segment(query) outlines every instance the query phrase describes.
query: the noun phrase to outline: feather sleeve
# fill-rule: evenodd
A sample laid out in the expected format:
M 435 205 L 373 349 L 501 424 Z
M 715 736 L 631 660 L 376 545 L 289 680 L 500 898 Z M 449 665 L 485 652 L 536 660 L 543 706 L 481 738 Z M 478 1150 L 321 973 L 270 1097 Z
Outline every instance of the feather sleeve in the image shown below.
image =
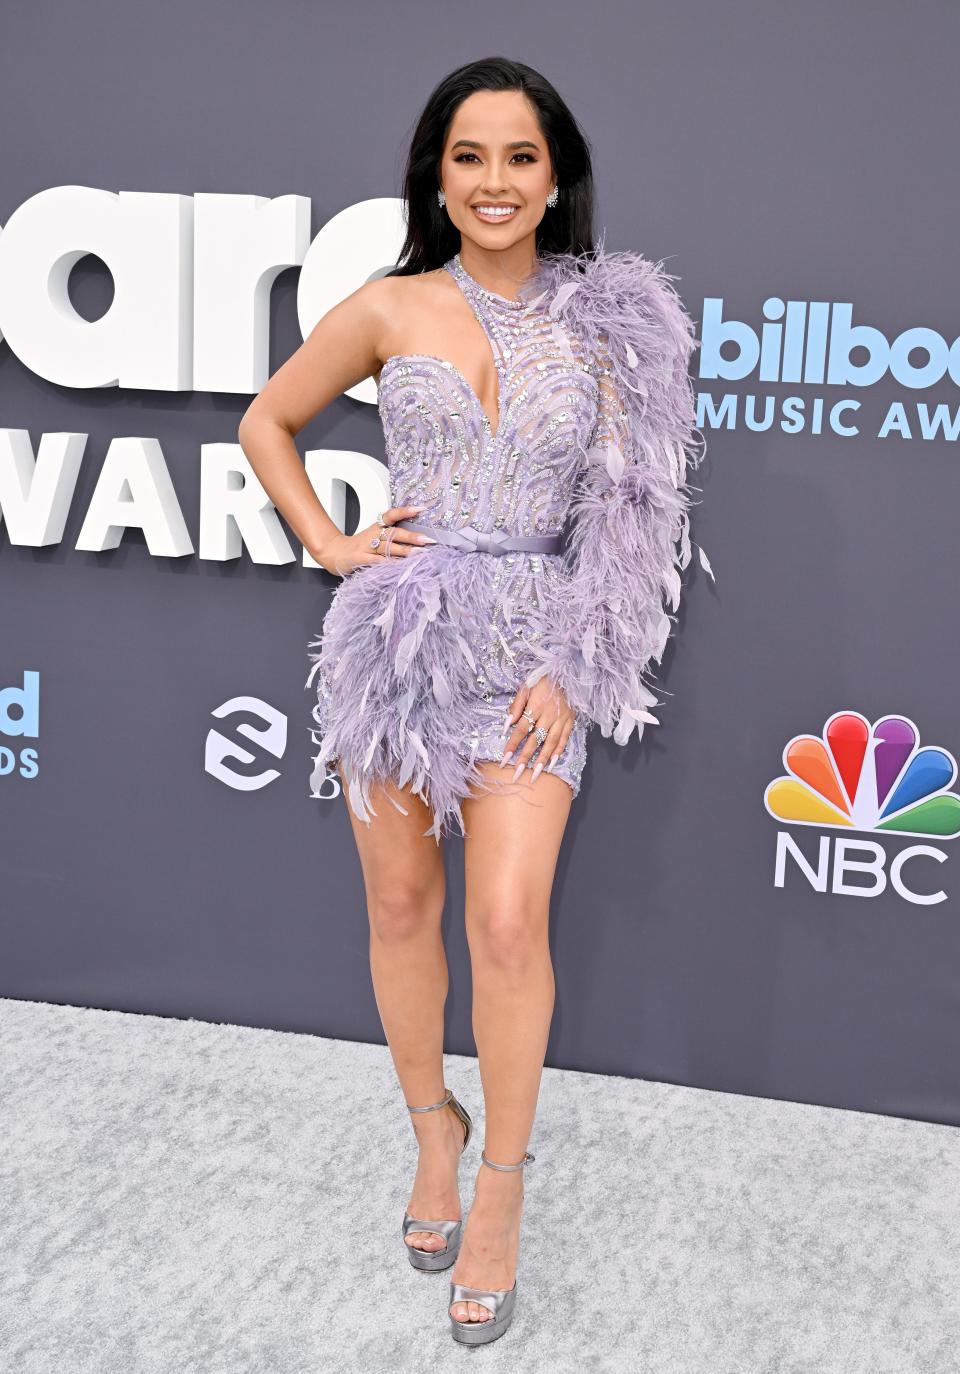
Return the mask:
M 690 561 L 688 465 L 695 467 L 704 454 L 697 436 L 695 395 L 687 366 L 697 343 L 692 322 L 663 267 L 631 251 L 605 253 L 601 245 L 595 256 L 558 255 L 544 261 L 545 291 L 555 323 L 579 336 L 593 361 L 598 384 L 597 421 L 584 452 L 568 512 L 559 601 L 543 607 L 537 634 L 527 644 L 535 665 L 525 679 L 528 688 L 545 675 L 561 688 L 571 706 L 623 746 L 636 726 L 639 739 L 645 723 L 658 723 L 648 708 L 659 703 L 642 679 L 653 662 L 660 662 L 680 600 L 681 572 Z M 712 577 L 709 561 L 700 549 L 701 564 Z

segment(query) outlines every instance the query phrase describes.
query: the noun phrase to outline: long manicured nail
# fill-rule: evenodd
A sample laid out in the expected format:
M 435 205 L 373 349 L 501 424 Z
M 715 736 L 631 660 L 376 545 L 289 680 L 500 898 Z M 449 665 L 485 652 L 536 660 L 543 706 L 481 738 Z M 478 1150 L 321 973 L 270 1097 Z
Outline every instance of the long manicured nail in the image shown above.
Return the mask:
M 547 771 L 552 771 L 555 765 L 559 759 L 559 755 L 554 755 L 547 767 Z
M 515 749 L 508 752 L 510 753 L 505 754 L 502 759 L 500 764 L 501 768 L 507 765 L 510 760 L 515 752 Z
M 525 763 L 522 759 L 518 764 L 512 780 L 514 783 L 518 780 L 522 773 L 525 767 Z
M 531 784 L 534 783 L 544 767 L 542 761 L 539 761 L 534 768 L 531 779 Z

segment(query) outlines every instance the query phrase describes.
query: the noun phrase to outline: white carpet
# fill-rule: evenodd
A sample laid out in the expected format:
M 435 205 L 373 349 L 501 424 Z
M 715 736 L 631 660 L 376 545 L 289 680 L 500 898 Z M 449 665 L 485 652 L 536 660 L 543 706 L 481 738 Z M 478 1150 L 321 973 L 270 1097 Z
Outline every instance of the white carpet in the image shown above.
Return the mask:
M 956 1374 L 960 1360 L 960 1132 L 950 1127 L 626 1079 L 546 1069 L 527 1173 L 517 1312 L 509 1333 L 479 1352 L 453 1345 L 446 1324 L 449 1275 L 415 1272 L 404 1256 L 399 1228 L 416 1161 L 414 1137 L 386 1048 L 295 1034 L 0 999 L 0 1216 L 3 1232 L 0 1283 L 0 1368 L 4 1374 L 363 1374 L 460 1368 L 471 1359 L 488 1371 L 635 1374 Z M 466 1213 L 482 1145 L 482 1102 L 476 1060 L 448 1055 L 447 1081 L 472 1113 L 478 1129 L 461 1166 L 461 1189 Z

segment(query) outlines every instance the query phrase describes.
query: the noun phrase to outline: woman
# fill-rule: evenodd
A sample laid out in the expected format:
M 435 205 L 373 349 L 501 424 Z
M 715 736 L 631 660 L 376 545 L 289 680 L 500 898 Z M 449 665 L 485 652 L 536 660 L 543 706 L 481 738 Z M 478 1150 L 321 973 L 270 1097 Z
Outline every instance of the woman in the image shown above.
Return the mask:
M 360 288 L 328 313 L 254 401 L 241 424 L 241 444 L 269 495 L 318 563 L 341 577 L 312 656 L 319 763 L 341 773 L 365 882 L 375 997 L 419 1145 L 418 1167 L 402 1230 L 408 1258 L 420 1270 L 453 1269 L 448 1310 L 455 1340 L 480 1345 L 504 1333 L 514 1309 L 523 1181 L 555 995 L 547 922 L 556 861 L 594 722 L 623 745 L 656 702 L 640 673 L 662 654 L 679 594 L 679 571 L 689 560 L 687 459 L 693 459 L 694 403 L 687 367 L 694 344 L 692 324 L 663 271 L 632 252 L 609 254 L 593 246 L 591 156 L 575 120 L 550 83 L 524 64 L 493 57 L 456 70 L 433 91 L 415 132 L 406 175 L 407 235 L 397 270 Z M 392 500 L 377 521 L 349 536 L 338 529 L 315 498 L 293 438 L 317 411 L 369 374 L 377 377 Z M 443 1083 L 443 1013 L 448 977 L 440 926 L 445 894 L 441 841 L 455 819 L 465 840 L 466 926 L 473 972 L 473 1021 L 485 1102 L 485 1140 L 467 1224 L 463 1222 L 456 1173 L 473 1128 L 470 1116 Z

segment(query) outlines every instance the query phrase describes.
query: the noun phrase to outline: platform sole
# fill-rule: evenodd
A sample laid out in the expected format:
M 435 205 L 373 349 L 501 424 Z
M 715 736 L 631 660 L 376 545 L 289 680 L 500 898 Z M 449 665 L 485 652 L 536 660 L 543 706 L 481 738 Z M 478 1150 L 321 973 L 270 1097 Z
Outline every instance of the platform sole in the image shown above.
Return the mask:
M 499 1338 L 507 1332 L 511 1321 L 502 1322 L 497 1319 L 490 1319 L 464 1324 L 451 1319 L 451 1331 L 454 1340 L 465 1345 L 476 1346 L 489 1343 Z
M 447 1249 L 434 1252 L 423 1251 L 404 1242 L 411 1265 L 417 1269 L 428 1272 L 442 1271 L 451 1267 L 456 1261 L 459 1251 L 459 1245 L 452 1250 Z

